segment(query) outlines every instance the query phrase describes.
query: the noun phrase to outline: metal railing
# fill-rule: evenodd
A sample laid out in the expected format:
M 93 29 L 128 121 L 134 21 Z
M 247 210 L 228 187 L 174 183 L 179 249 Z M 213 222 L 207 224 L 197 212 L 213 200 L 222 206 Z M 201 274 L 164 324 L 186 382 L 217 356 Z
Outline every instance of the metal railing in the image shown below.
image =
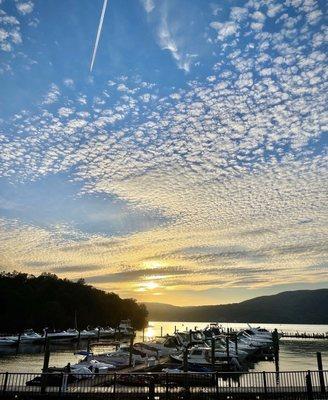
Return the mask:
M 147 399 L 151 400 L 164 399 L 290 399 L 328 399 L 328 371 L 292 371 L 290 372 L 278 372 L 212 373 L 140 373 L 70 374 L 58 372 L 41 374 L 23 373 L 0 373 L 0 398 L 22 398 L 31 399 L 39 397 L 101 398 L 114 399 Z

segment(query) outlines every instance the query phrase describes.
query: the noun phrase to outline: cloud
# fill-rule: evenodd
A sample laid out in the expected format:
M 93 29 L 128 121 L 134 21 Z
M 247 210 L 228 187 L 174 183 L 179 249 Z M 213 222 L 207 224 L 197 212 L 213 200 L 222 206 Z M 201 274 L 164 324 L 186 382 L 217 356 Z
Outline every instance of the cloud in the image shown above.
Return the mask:
M 65 80 L 64 78 L 64 82 L 63 80 L 65 86 L 69 88 L 74 88 L 74 80 L 70 78 L 66 78 Z
M 33 11 L 34 5 L 32 1 L 28 1 L 24 2 L 16 1 L 16 7 L 20 14 L 21 13 L 23 15 L 29 14 Z
M 152 0 L 141 0 L 141 2 L 144 8 L 147 13 L 151 13 L 154 10 L 155 6 L 154 1 Z
M 81 265 L 71 265 L 56 267 L 52 268 L 51 271 L 56 274 L 79 273 L 83 278 L 85 272 L 98 270 L 98 269 L 102 268 L 97 265 L 89 264 L 83 264 Z
M 169 26 L 168 19 L 167 11 L 163 11 L 161 18 L 161 22 L 157 32 L 159 44 L 161 49 L 169 51 L 177 63 L 178 67 L 186 72 L 190 71 L 191 64 L 196 55 L 187 53 L 181 49 L 175 37 L 175 34 L 171 30 Z
M 210 23 L 210 27 L 216 30 L 218 35 L 218 39 L 221 40 L 225 40 L 225 38 L 236 34 L 237 32 L 237 25 L 236 23 L 232 21 L 222 23 L 220 22 L 212 22 Z
M 133 296 L 139 289 L 171 294 L 177 290 L 200 290 L 212 288 L 271 287 L 288 282 L 318 282 L 323 279 L 315 266 L 321 266 L 327 256 L 326 235 L 326 197 L 327 163 L 323 134 L 327 129 L 327 79 L 325 45 L 327 30 L 320 17 L 314 26 L 307 15 L 318 9 L 307 2 L 290 2 L 277 7 L 273 1 L 255 9 L 256 1 L 246 7 L 231 10 L 228 20 L 212 22 L 213 64 L 194 75 L 184 84 L 170 88 L 131 77 L 113 78 L 105 88 L 98 86 L 79 91 L 68 90 L 65 83 L 53 82 L 37 110 L 22 110 L 1 123 L 0 136 L 1 178 L 20 189 L 29 182 L 40 182 L 42 177 L 58 176 L 79 188 L 77 198 L 117 199 L 127 205 L 127 212 L 120 222 L 131 230 L 116 229 L 113 235 L 101 230 L 102 224 L 114 226 L 106 212 L 91 214 L 97 230 L 71 220 L 46 227 L 33 221 L 23 223 L 11 210 L 18 206 L 5 198 L 0 227 L 0 251 L 10 269 L 55 270 L 72 278 L 79 277 L 84 266 L 86 279 L 108 290 L 116 289 Z M 161 47 L 168 50 L 179 67 L 186 71 L 191 69 L 185 45 L 170 13 L 164 21 L 156 23 Z M 148 215 L 160 215 L 155 224 L 147 224 Z M 75 204 L 82 218 L 83 204 L 76 200 Z M 149 16 L 150 20 L 161 13 L 156 7 Z M 141 215 L 138 224 L 132 223 L 135 215 Z M 150 285 L 143 285 L 150 280 L 156 281 L 157 287 Z M 294 7 L 289 16 L 286 11 L 288 7 Z M 156 272 L 151 266 L 158 262 Z M 8 23 L 15 27 L 15 19 Z
M 60 95 L 60 91 L 58 86 L 56 84 L 52 83 L 50 86 L 50 88 L 46 95 L 45 95 L 43 100 L 43 104 L 47 105 L 55 103 L 59 100 Z
M 151 278 L 155 276 L 157 279 L 165 277 L 169 275 L 174 276 L 182 275 L 186 275 L 192 271 L 190 269 L 182 268 L 172 267 L 164 267 L 147 269 L 131 270 L 123 270 L 122 272 L 110 273 L 99 275 L 90 276 L 87 278 L 88 282 L 93 283 L 100 283 L 123 282 L 133 282 L 136 280 L 140 280 L 140 278 Z

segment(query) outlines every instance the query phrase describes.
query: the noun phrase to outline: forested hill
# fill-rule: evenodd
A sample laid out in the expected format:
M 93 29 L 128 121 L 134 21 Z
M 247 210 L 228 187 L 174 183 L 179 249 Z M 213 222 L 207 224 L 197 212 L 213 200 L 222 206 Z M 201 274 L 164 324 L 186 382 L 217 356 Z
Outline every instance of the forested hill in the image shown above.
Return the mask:
M 114 293 L 108 293 L 85 284 L 83 280 L 75 282 L 60 278 L 52 274 L 43 274 L 37 277 L 31 275 L 16 273 L 0 273 L 0 332 L 17 332 L 24 329 L 31 328 L 41 331 L 45 326 L 54 329 L 66 329 L 75 325 L 75 314 L 79 330 L 89 326 L 117 326 L 121 320 L 129 318 L 136 329 L 140 329 L 146 324 L 147 310 L 144 305 L 139 305 L 134 299 L 122 299 Z
M 146 303 L 150 320 L 165 321 L 184 321 L 189 322 L 193 321 L 204 322 L 212 321 L 229 322 L 255 322 L 278 323 L 315 324 L 328 324 L 328 289 L 321 289 L 317 290 L 304 290 L 283 292 L 276 295 L 266 296 L 259 297 L 239 303 L 220 305 L 181 307 L 158 303 Z

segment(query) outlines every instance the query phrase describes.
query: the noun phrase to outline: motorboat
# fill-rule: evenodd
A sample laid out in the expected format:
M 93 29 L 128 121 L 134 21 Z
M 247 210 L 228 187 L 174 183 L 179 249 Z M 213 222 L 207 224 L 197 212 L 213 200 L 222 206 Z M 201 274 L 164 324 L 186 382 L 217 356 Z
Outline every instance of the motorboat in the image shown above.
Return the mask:
M 261 335 L 257 334 L 252 330 L 248 329 L 247 329 L 238 333 L 238 339 L 242 339 L 249 344 L 252 343 L 254 346 L 259 347 L 268 347 L 272 346 L 272 338 L 266 337 L 268 336 L 261 337 Z
M 217 338 L 221 336 L 223 332 L 223 330 L 222 326 L 217 324 L 218 323 L 211 323 L 210 325 L 206 327 L 203 331 L 204 334 L 207 339 L 213 338 Z
M 199 343 L 199 344 L 203 343 L 206 338 L 202 331 L 195 331 L 189 330 L 191 331 L 180 332 L 176 332 L 175 335 L 181 347 L 186 346 L 190 343 Z
M 132 326 L 131 325 L 131 321 L 129 320 L 122 320 L 119 325 L 118 329 L 120 334 L 124 335 L 125 336 L 133 336 L 134 334 L 134 330 Z
M 187 355 L 187 359 L 188 363 L 200 365 L 205 366 L 213 366 L 211 349 L 207 346 L 205 347 L 195 346 L 190 348 Z M 179 353 L 170 355 L 171 359 L 176 362 L 183 363 L 184 357 L 183 351 Z M 224 365 L 224 362 L 216 358 L 216 356 L 215 355 L 214 366 Z
M 8 337 L 0 337 L 0 345 L 1 347 L 13 346 L 17 345 L 18 341 L 18 339 L 15 339 L 13 336 L 12 338 Z
M 114 336 L 115 335 L 115 331 L 113 328 L 109 327 L 106 328 L 98 327 L 93 330 L 85 331 L 90 333 L 93 333 L 94 334 L 96 338 L 110 338 Z
M 20 335 L 11 336 L 7 337 L 8 339 L 13 340 L 17 343 L 26 344 L 33 344 L 40 343 L 44 342 L 44 337 L 35 332 L 31 329 L 27 329 L 29 330 L 26 330 Z
M 44 341 L 44 337 L 30 329 L 27 330 L 26 329 L 20 337 L 20 342 L 25 344 L 34 343 L 43 343 Z
M 175 353 L 180 349 L 180 344 L 178 340 L 175 336 L 168 336 L 168 337 L 156 339 L 145 342 L 135 343 L 134 346 L 135 349 L 148 356 L 157 356 L 155 357 L 166 356 Z
M 98 337 L 97 336 L 96 332 L 94 331 L 83 330 L 79 331 L 75 329 L 68 329 L 67 332 L 70 333 L 75 334 L 77 339 L 80 337 L 80 340 L 85 340 L 90 339 Z
M 130 346 L 121 345 L 121 347 L 115 351 L 108 353 L 101 354 L 97 355 L 87 356 L 82 362 L 86 361 L 90 361 L 91 359 L 108 364 L 111 364 L 117 367 L 126 366 L 130 363 Z M 139 364 L 144 361 L 144 357 L 136 350 L 132 349 L 131 360 L 133 365 Z
M 116 369 L 116 366 L 112 364 L 106 362 L 102 362 L 95 359 L 90 359 L 92 360 L 85 360 L 71 366 L 71 372 L 74 376 L 86 374 L 97 373 L 107 373 Z
M 45 333 L 44 337 L 48 339 L 53 343 L 71 342 L 72 341 L 78 338 L 76 332 L 60 331 L 58 332 L 45 332 Z
M 255 352 L 256 348 L 253 348 L 248 345 L 243 347 L 244 346 L 239 345 L 238 341 L 237 340 L 237 344 L 230 340 L 228 340 L 229 356 L 232 357 L 238 358 L 239 362 L 243 360 L 251 354 Z M 216 356 L 219 357 L 223 357 L 221 358 L 227 357 L 227 344 L 226 337 L 222 336 L 221 336 L 215 339 L 215 348 Z M 211 341 L 206 341 L 206 342 L 211 348 Z

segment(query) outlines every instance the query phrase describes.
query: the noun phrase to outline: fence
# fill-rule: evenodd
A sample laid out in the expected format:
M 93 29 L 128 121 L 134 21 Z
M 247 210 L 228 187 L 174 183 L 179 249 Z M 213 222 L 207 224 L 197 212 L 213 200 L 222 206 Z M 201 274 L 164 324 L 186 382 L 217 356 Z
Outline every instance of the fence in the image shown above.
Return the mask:
M 328 371 L 297 371 L 289 372 L 211 373 L 133 373 L 125 374 L 117 373 L 84 375 L 59 373 L 43 374 L 17 373 L 0 373 L 0 398 L 7 399 L 29 399 L 50 397 L 79 399 L 94 398 L 114 400 L 139 399 L 155 400 L 184 399 L 276 399 L 328 399 L 328 390 L 327 385 Z

